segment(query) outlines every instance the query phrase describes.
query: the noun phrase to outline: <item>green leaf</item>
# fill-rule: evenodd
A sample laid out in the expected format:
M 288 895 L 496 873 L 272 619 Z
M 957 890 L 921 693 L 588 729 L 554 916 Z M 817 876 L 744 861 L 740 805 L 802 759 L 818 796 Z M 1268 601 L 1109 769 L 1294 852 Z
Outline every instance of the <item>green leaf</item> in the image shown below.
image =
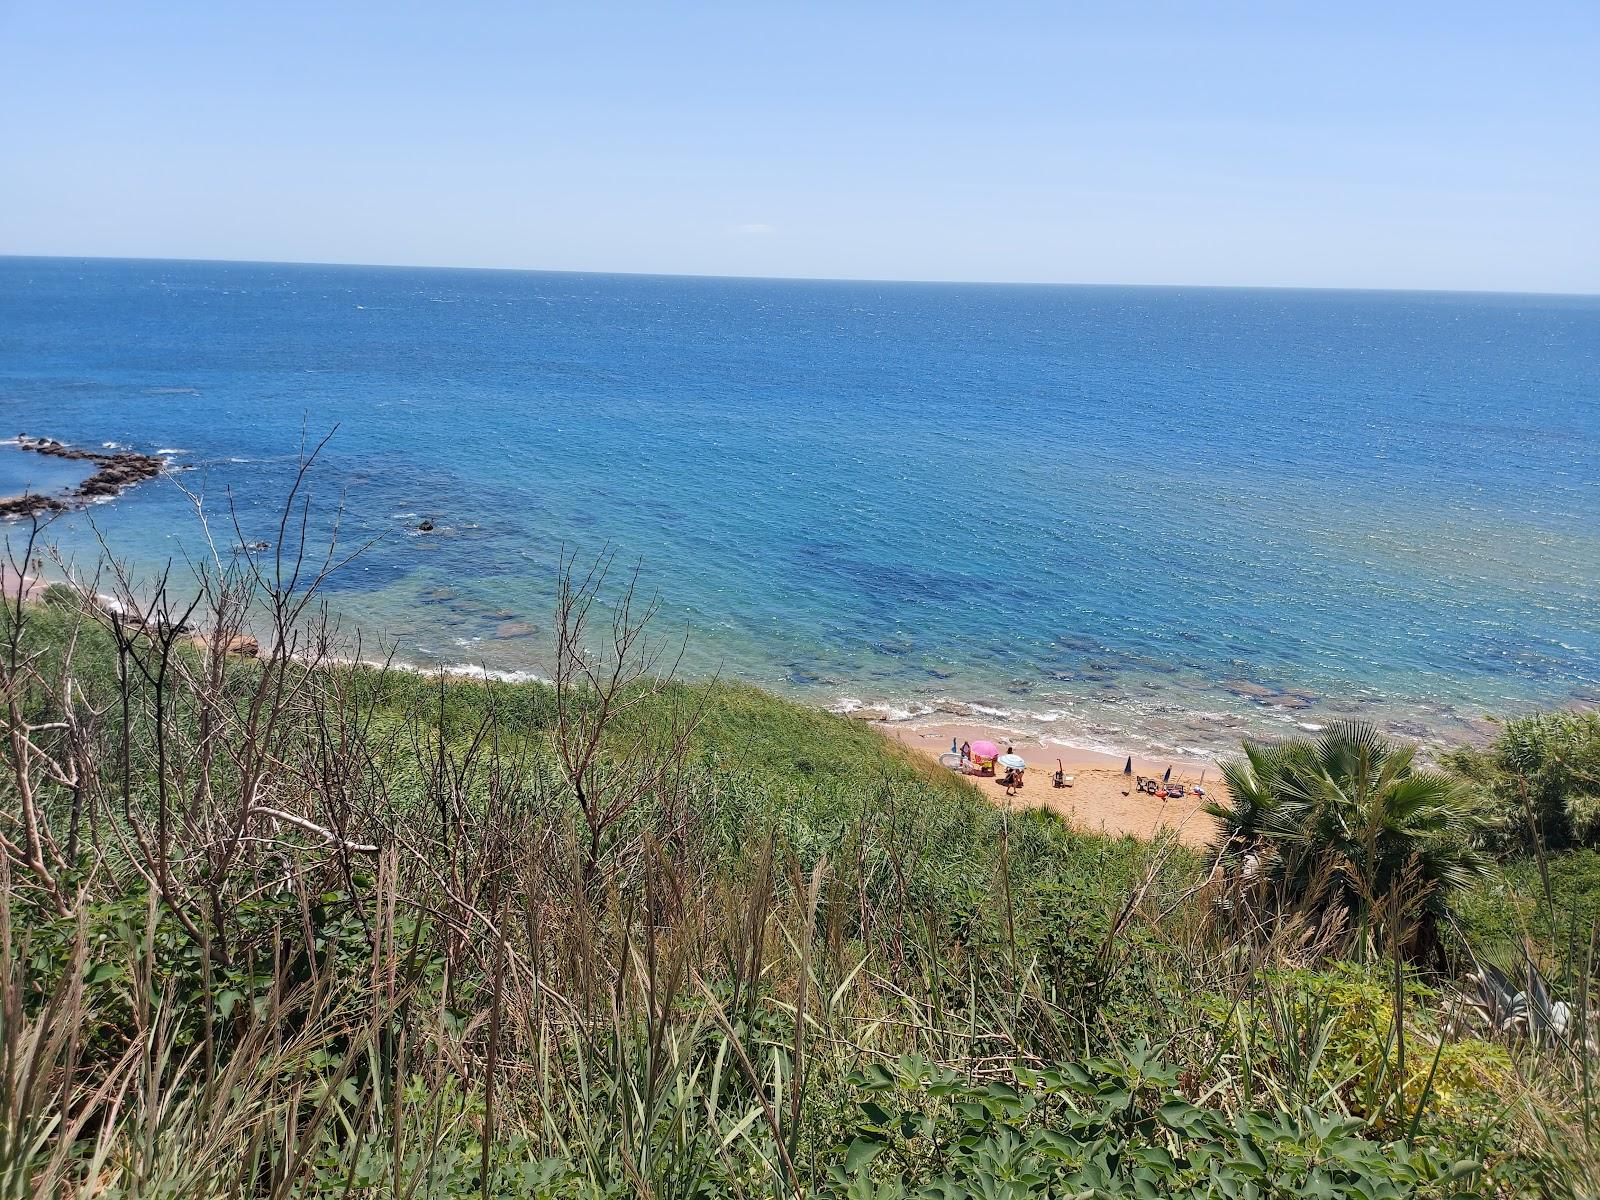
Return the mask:
M 1154 1167 L 1166 1174 L 1174 1173 L 1177 1168 L 1177 1164 L 1165 1148 L 1158 1146 L 1146 1146 L 1135 1151 L 1134 1157 L 1148 1166 Z
M 860 1104 L 860 1109 L 868 1125 L 881 1130 L 886 1129 L 892 1124 L 894 1119 L 891 1113 L 874 1101 L 866 1101 Z
M 848 1174 L 853 1174 L 863 1169 L 886 1147 L 882 1141 L 857 1136 L 846 1150 L 844 1169 Z
M 1054 1130 L 1041 1130 L 1035 1136 L 1034 1143 L 1039 1153 L 1046 1157 L 1061 1160 L 1070 1160 L 1076 1157 L 1080 1148 L 1079 1143 Z
M 873 1091 L 888 1090 L 895 1086 L 895 1077 L 883 1064 L 873 1063 L 860 1072 L 852 1080 L 856 1085 Z
M 1171 1128 L 1182 1130 L 1187 1129 L 1203 1117 L 1202 1111 L 1193 1105 L 1181 1100 L 1174 1100 L 1161 1105 L 1158 1111 L 1158 1115 L 1161 1122 Z

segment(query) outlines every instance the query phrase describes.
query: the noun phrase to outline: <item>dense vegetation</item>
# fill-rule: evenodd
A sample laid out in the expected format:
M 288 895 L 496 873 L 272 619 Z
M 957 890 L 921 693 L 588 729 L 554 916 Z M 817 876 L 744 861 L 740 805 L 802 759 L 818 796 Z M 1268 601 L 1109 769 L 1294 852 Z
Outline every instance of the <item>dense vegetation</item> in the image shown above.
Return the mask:
M 1405 957 L 1412 959 L 1441 952 L 1440 927 L 1457 892 L 1484 877 L 1489 861 L 1480 844 L 1485 823 L 1467 789 L 1450 775 L 1417 767 L 1414 747 L 1393 745 L 1369 725 L 1338 721 L 1315 739 L 1296 739 L 1273 745 L 1246 745 L 1241 756 L 1222 765 L 1228 798 L 1207 805 L 1219 825 L 1223 863 L 1256 858 L 1262 886 L 1275 902 L 1274 918 L 1294 909 L 1314 919 L 1325 942 L 1341 943 L 1352 936 L 1374 947 L 1399 936 Z
M 1044 811 L 1004 812 L 856 724 L 735 685 L 666 683 L 644 612 L 600 573 L 563 577 L 549 685 L 440 678 L 347 662 L 315 604 L 322 565 L 249 552 L 191 587 L 108 580 L 8 608 L 0 638 L 5 757 L 0 806 L 0 1190 L 6 1196 L 1063 1196 L 1580 1195 L 1596 1184 L 1587 1027 L 1590 857 L 1492 869 L 1477 856 L 1470 794 L 1365 733 L 1249 757 L 1232 768 L 1221 855 L 1081 835 Z M 1481 1015 L 1475 955 L 1547 977 L 1578 1014 L 1563 1036 Z M 1498 758 L 1471 786 L 1503 789 L 1524 764 Z M 259 660 L 223 653 L 248 623 L 264 632 Z
M 1479 789 L 1495 846 L 1532 852 L 1537 847 L 1555 850 L 1600 844 L 1600 712 L 1565 711 L 1530 715 L 1508 721 L 1489 749 L 1461 748 L 1448 757 L 1451 767 Z

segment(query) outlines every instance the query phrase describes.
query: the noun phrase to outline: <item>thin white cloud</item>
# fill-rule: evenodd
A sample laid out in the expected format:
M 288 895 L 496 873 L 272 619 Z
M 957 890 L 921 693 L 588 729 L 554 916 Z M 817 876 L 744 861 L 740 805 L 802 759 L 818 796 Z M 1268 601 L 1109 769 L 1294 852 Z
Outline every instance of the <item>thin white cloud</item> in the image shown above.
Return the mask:
M 730 232 L 739 236 L 766 236 L 774 234 L 776 230 L 774 226 L 764 223 L 746 223 L 733 226 Z

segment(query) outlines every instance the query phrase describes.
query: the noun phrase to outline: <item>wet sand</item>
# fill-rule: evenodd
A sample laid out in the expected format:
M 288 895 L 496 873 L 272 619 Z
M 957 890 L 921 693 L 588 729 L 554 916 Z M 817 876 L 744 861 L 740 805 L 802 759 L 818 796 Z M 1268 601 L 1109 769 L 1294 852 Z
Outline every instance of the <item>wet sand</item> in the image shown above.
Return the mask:
M 1151 839 L 1164 830 L 1173 830 L 1182 842 L 1199 848 L 1211 842 L 1216 822 L 1199 808 L 1203 801 L 1191 794 L 1181 799 L 1161 799 L 1136 791 L 1134 777 L 1121 773 L 1126 758 L 1089 750 L 1062 747 L 1025 737 L 1009 737 L 992 729 L 971 725 L 934 725 L 915 727 L 891 723 L 878 723 L 884 734 L 933 759 L 950 750 L 952 738 L 958 743 L 985 738 L 999 743 L 1002 753 L 1009 744 L 1029 762 L 1022 790 L 1008 800 L 1001 777 L 972 774 L 968 778 L 997 804 L 1050 808 L 1069 820 L 1074 827 L 1090 832 Z M 1220 777 L 1215 763 L 1201 760 L 1152 760 L 1134 756 L 1134 773 L 1159 777 L 1171 765 L 1173 781 L 1203 785 L 1214 799 L 1220 790 Z M 1073 783 L 1057 789 L 1051 781 L 1059 763 Z

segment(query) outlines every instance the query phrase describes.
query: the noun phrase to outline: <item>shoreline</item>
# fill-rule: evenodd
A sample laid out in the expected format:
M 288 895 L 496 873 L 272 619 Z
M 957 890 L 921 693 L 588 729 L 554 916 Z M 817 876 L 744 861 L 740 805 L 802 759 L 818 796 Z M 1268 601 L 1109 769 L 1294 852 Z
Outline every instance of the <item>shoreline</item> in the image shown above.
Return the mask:
M 940 723 L 915 726 L 876 721 L 866 723 L 880 730 L 884 736 L 937 764 L 940 755 L 949 752 L 950 743 L 986 737 L 1014 750 L 1027 761 L 1023 784 L 1014 797 L 1008 797 L 1001 777 L 966 772 L 966 777 L 994 804 L 1020 808 L 1039 807 L 1056 812 L 1078 829 L 1105 836 L 1130 836 L 1149 841 L 1169 833 L 1194 850 L 1209 846 L 1215 833 L 1214 820 L 1201 808 L 1207 798 L 1214 799 L 1225 793 L 1216 761 L 1203 758 L 1153 758 L 1137 754 L 1117 755 L 1093 749 L 1066 746 L 1021 732 L 1007 736 L 998 725 Z M 1187 785 L 1182 799 L 1166 799 L 1142 793 L 1135 788 L 1137 775 L 1159 777 L 1170 768 L 1172 781 Z M 1059 766 L 1070 782 L 1058 787 L 1051 778 Z M 1186 789 L 1203 786 L 1209 797 L 1199 797 Z M 1133 774 L 1125 775 L 1122 768 L 1130 758 Z
M 996 696 L 980 682 L 979 700 L 960 700 L 960 680 L 945 681 L 939 693 L 866 700 L 854 696 L 813 698 L 778 685 L 774 690 L 855 720 L 914 733 L 979 728 L 1036 743 L 1044 756 L 1088 763 L 1099 757 L 1121 764 L 1128 753 L 1153 762 L 1212 763 L 1236 753 L 1244 741 L 1269 742 L 1317 736 L 1336 721 L 1371 723 L 1387 736 L 1417 745 L 1425 756 L 1435 756 L 1461 745 L 1484 747 L 1496 737 L 1501 720 L 1527 712 L 1555 709 L 1594 709 L 1598 702 L 1588 693 L 1530 701 L 1451 702 L 1359 690 L 1350 694 L 1286 692 L 1241 680 L 1186 685 L 1170 676 L 1120 680 L 1117 687 L 1074 693 L 1062 687 L 1019 704 Z
M 793 702 L 878 728 L 883 735 L 933 759 L 956 741 L 986 736 L 1015 744 L 1033 766 L 1079 772 L 1119 769 L 1131 754 L 1136 773 L 1158 776 L 1172 765 L 1177 776 L 1217 778 L 1217 761 L 1238 752 L 1243 741 L 1315 736 L 1326 724 L 1339 719 L 1368 719 L 1388 735 L 1417 744 L 1426 759 L 1453 745 L 1481 743 L 1493 735 L 1494 723 L 1483 722 L 1468 730 L 1461 721 L 1431 723 L 1420 713 L 1414 719 L 1326 696 L 1317 702 L 1278 707 L 1278 693 L 1235 685 L 1229 690 L 1256 711 L 1217 711 L 1205 696 L 1168 695 L 1150 712 L 1089 697 L 1063 701 L 1040 696 L 1049 709 L 1035 712 L 1003 706 L 994 699 L 962 701 L 951 695 L 902 702 L 867 701 L 788 688 L 744 674 L 732 676 Z M 370 666 L 510 683 L 547 681 L 548 673 L 523 656 L 475 661 L 471 652 L 420 656 L 397 644 L 393 658 L 374 657 L 370 647 L 392 643 L 372 640 L 360 659 Z M 46 569 L 40 582 L 48 583 L 55 572 Z M 357 621 L 344 624 L 347 632 L 360 627 Z M 700 676 L 686 675 L 683 682 L 694 683 Z
M 985 738 L 1013 748 L 1029 762 L 1029 773 L 1042 769 L 1046 774 L 1059 768 L 1067 772 L 1116 769 L 1119 773 L 1130 757 L 1135 774 L 1158 775 L 1171 766 L 1175 777 L 1182 773 L 1213 778 L 1218 775 L 1218 761 L 1208 756 L 1161 756 L 1135 751 L 1116 752 L 1073 745 L 1008 726 L 1001 722 L 941 722 L 924 724 L 873 721 L 864 723 L 880 729 L 886 736 L 910 748 L 935 758 L 949 751 L 951 743 Z
M 1157 798 L 1135 790 L 1135 777 L 1123 773 L 1124 761 L 1130 761 L 1135 775 L 1159 776 L 1170 767 L 1174 783 L 1201 784 L 1214 794 L 1220 782 L 1215 761 L 1193 757 L 1163 760 L 1143 755 L 1116 755 L 1092 748 L 1066 746 L 995 724 L 903 724 L 881 720 L 863 721 L 888 741 L 911 751 L 939 770 L 939 755 L 949 749 L 950 742 L 988 737 L 1022 754 L 1029 762 L 1022 789 L 1008 798 L 1001 778 L 970 773 L 966 776 L 991 804 L 1013 808 L 1041 807 L 1057 812 L 1078 830 L 1104 836 L 1129 836 L 1150 841 L 1169 833 L 1194 850 L 1209 846 L 1215 828 L 1201 808 L 1203 798 L 1188 793 L 1181 799 Z M 507 672 L 465 664 L 432 666 L 403 660 L 335 657 L 327 665 L 360 666 L 506 683 L 548 682 L 532 672 Z M 7 565 L 0 565 L 0 596 L 8 607 L 18 600 L 35 603 L 51 582 L 41 574 L 15 575 Z M 1071 781 L 1066 786 L 1054 787 L 1051 776 L 1058 763 Z M 228 648 L 223 652 L 256 658 L 260 648 L 252 638 L 249 650 Z

